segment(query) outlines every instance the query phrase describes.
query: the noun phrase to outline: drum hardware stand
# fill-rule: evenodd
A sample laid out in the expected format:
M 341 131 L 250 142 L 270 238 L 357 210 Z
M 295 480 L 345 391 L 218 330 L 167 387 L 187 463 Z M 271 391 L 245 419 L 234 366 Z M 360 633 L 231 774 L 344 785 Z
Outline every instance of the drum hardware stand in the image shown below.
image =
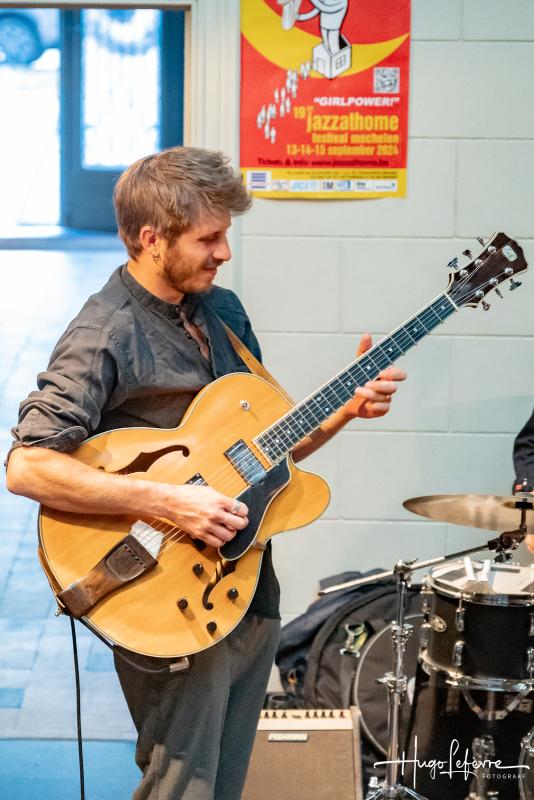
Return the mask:
M 410 573 L 431 567 L 450 560 L 458 560 L 467 555 L 478 553 L 487 548 L 489 543 L 481 544 L 452 554 L 437 557 L 420 562 L 416 559 L 406 562 L 398 562 L 408 569 Z M 342 589 L 351 588 L 391 578 L 397 576 L 397 564 L 394 569 L 374 574 L 370 576 L 349 581 L 322 589 L 317 593 L 320 597 Z
M 398 562 L 408 568 L 410 573 L 452 560 L 461 560 L 465 556 L 487 549 L 496 552 L 495 561 L 508 561 L 511 557 L 511 551 L 515 550 L 524 539 L 528 533 L 526 518 L 526 512 L 533 509 L 534 505 L 532 494 L 518 493 L 514 496 L 518 498 L 517 507 L 521 512 L 521 521 L 518 529 L 511 531 L 505 532 L 483 544 L 450 554 L 429 559 L 420 562 L 416 559 L 408 562 Z M 333 592 L 348 588 L 353 588 L 397 576 L 397 564 L 394 569 L 380 572 L 368 577 L 352 580 L 323 589 L 318 592 L 318 596 L 324 596 Z
M 499 797 L 499 791 L 488 789 L 484 766 L 479 766 L 475 768 L 475 775 L 471 783 L 470 792 L 466 800 L 488 800 Z M 472 743 L 471 748 L 472 755 L 479 763 L 484 761 L 488 758 L 495 757 L 495 742 L 491 735 L 486 734 L 475 738 Z
M 371 779 L 366 800 L 394 800 L 404 798 L 412 798 L 416 800 L 426 800 L 413 789 L 401 786 L 398 782 L 400 741 L 402 710 L 407 688 L 407 678 L 403 669 L 406 643 L 413 631 L 413 626 L 404 621 L 406 594 L 415 561 L 405 562 L 401 560 L 395 565 L 393 573 L 397 578 L 397 607 L 396 618 L 392 626 L 393 658 L 393 671 L 385 674 L 378 682 L 384 685 L 388 692 L 388 745 L 386 778 L 382 784 L 378 786 L 377 779 Z
M 515 491 L 514 496 L 517 500 L 516 504 L 516 508 L 521 511 L 521 516 L 519 528 L 515 530 L 504 532 L 497 537 L 488 541 L 488 549 L 497 553 L 495 560 L 499 562 L 505 561 L 511 559 L 511 551 L 515 550 L 528 534 L 526 514 L 528 510 L 532 510 L 534 506 L 533 496 L 529 491 Z M 523 489 L 527 488 L 526 481 L 523 481 Z

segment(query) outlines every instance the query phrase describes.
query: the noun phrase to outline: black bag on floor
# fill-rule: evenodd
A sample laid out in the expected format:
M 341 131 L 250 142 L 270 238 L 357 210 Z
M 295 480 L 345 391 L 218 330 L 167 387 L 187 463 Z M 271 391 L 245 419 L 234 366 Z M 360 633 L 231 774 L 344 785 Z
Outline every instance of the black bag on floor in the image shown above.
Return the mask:
M 316 636 L 324 624 L 342 607 L 351 602 L 364 602 L 367 595 L 377 589 L 378 584 L 370 584 L 359 587 L 347 589 L 319 598 L 311 604 L 305 612 L 282 628 L 281 639 L 275 661 L 279 669 L 281 681 L 285 691 L 292 699 L 292 707 L 306 707 L 303 695 L 304 677 L 306 672 L 310 650 Z M 366 573 L 354 572 L 347 572 L 321 580 L 319 585 L 321 589 L 374 574 L 381 570 L 375 569 Z

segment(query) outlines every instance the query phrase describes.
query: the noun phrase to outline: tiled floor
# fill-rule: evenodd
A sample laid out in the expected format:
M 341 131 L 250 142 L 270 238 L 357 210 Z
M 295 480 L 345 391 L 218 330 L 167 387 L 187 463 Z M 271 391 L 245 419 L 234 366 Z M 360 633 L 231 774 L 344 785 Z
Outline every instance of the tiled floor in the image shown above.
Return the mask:
M 80 793 L 77 745 L 75 741 L 43 741 L 27 740 L 7 741 L 0 741 L 0 794 L 7 800 L 76 800 Z M 137 782 L 137 776 L 133 762 L 133 744 L 128 742 L 93 742 L 84 745 L 85 796 L 90 800 L 126 800 L 131 794 Z
M 37 559 L 36 503 L 8 494 L 2 482 L 0 488 L 0 739 L 70 739 L 76 736 L 74 679 L 70 625 L 66 617 L 56 618 L 54 599 Z M 72 252 L 0 251 L 0 270 L 2 277 L 0 304 L 0 445 L 3 457 L 9 446 L 9 429 L 16 422 L 18 403 L 34 386 L 36 373 L 44 368 L 52 347 L 67 323 L 90 293 L 100 287 L 123 257 L 120 251 Z M 83 732 L 86 739 L 132 740 L 134 730 L 112 666 L 111 652 L 82 626 L 78 625 L 78 645 L 81 673 Z M 29 800 L 29 794 L 9 794 L 9 798 Z M 0 754 L 5 752 L 7 742 L 0 742 Z M 48 794 L 55 800 L 59 800 L 59 794 Z

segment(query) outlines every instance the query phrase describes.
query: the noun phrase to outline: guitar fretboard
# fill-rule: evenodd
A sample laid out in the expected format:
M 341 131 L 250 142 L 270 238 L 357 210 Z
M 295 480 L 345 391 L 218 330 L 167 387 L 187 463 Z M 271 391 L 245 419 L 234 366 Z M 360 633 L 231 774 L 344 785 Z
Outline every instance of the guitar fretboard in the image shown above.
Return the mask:
M 413 317 L 375 345 L 369 350 L 258 436 L 255 441 L 272 463 L 277 463 L 285 458 L 295 445 L 315 430 L 353 396 L 356 388 L 377 377 L 381 371 L 392 364 L 453 313 L 457 308 L 445 292 Z

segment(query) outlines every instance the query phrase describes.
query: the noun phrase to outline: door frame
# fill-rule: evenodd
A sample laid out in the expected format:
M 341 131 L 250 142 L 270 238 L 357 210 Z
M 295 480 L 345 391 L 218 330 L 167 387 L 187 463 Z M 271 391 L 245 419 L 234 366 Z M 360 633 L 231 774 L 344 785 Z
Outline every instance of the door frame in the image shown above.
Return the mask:
M 61 12 L 61 81 L 60 144 L 61 148 L 60 169 L 60 224 L 65 227 L 78 230 L 105 231 L 116 231 L 116 225 L 112 199 L 115 184 L 123 169 L 84 168 L 82 162 L 82 135 L 81 74 L 82 52 L 81 9 L 63 8 Z M 182 10 L 160 6 L 155 7 L 164 14 L 161 29 L 160 52 L 160 148 L 183 144 L 184 31 L 184 15 Z

